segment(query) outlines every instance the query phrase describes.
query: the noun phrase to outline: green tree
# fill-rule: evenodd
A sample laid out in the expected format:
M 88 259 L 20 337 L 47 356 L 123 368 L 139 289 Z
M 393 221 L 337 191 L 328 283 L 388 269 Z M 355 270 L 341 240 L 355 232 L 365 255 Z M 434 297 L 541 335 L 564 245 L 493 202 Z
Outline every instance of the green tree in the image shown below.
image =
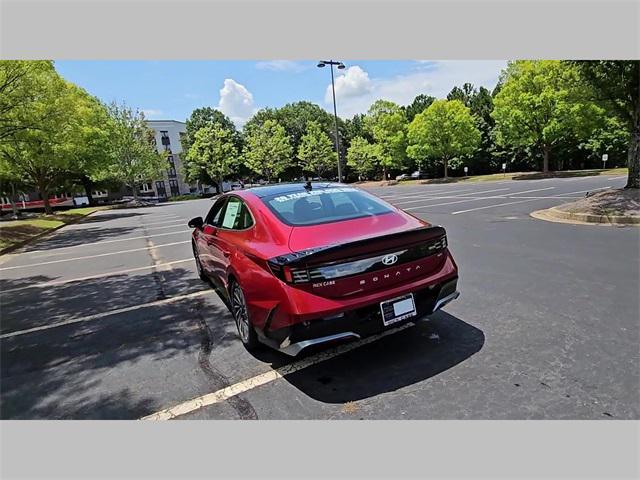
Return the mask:
M 134 199 L 137 199 L 139 184 L 161 175 L 162 171 L 169 167 L 166 157 L 158 153 L 153 142 L 154 133 L 147 125 L 141 112 L 133 110 L 124 104 L 119 105 L 114 102 L 109 107 L 109 112 L 113 125 L 112 145 L 113 149 L 113 162 L 110 169 L 110 175 L 119 180 L 132 189 Z
M 444 177 L 447 178 L 449 162 L 455 158 L 473 153 L 480 143 L 481 135 L 475 124 L 469 109 L 459 100 L 438 100 L 422 113 L 417 115 L 409 126 L 408 131 L 408 137 L 409 145 L 407 149 L 407 154 L 419 164 L 426 158 L 443 163 L 444 167 Z
M 324 131 L 319 123 L 315 121 L 309 121 L 307 124 L 307 129 L 305 134 L 301 138 L 300 144 L 298 148 L 298 157 L 304 170 L 315 172 L 319 178 L 327 172 L 331 170 L 336 164 L 337 158 L 330 139 Z
M 436 99 L 435 97 L 423 94 L 418 94 L 414 99 L 412 103 L 404 108 L 405 115 L 408 123 L 409 123 L 414 119 L 417 114 L 421 113 L 429 107 Z
M 365 126 L 370 133 L 378 147 L 380 156 L 379 161 L 383 171 L 383 179 L 387 180 L 387 169 L 398 169 L 403 167 L 405 158 L 407 125 L 404 113 L 398 105 L 392 102 L 384 100 L 377 100 L 370 108 L 365 119 Z
M 264 176 L 269 181 L 276 176 L 280 175 L 286 168 L 292 166 L 293 160 L 293 151 L 287 134 L 284 127 L 274 120 L 266 120 L 262 125 L 252 125 L 247 134 L 245 139 L 246 147 L 244 154 L 244 159 L 248 168 L 257 173 Z
M 114 161 L 114 151 L 112 147 L 112 139 L 114 135 L 114 125 L 106 106 L 83 90 L 74 86 L 76 97 L 73 114 L 74 118 L 74 128 L 69 129 L 62 150 L 59 154 L 66 156 L 69 161 L 68 170 L 69 178 L 83 186 L 91 206 L 95 204 L 92 193 L 96 182 L 110 181 L 112 165 Z
M 607 114 L 615 117 L 626 129 L 628 137 L 627 163 L 628 167 L 628 176 L 626 188 L 640 188 L 640 61 L 588 61 L 570 62 L 578 69 L 581 79 L 591 86 L 592 99 L 606 109 Z
M 182 149 L 185 154 L 183 160 L 183 169 L 185 173 L 189 171 L 193 172 L 200 171 L 200 177 L 190 177 L 190 181 L 196 182 L 197 181 L 207 184 L 212 184 L 217 183 L 217 177 L 210 177 L 206 169 L 201 169 L 196 165 L 193 169 L 189 164 L 190 161 L 186 154 L 189 151 L 195 140 L 195 134 L 201 129 L 207 126 L 216 125 L 230 132 L 235 146 L 239 152 L 242 148 L 242 137 L 229 117 L 220 111 L 210 107 L 202 107 L 194 110 L 186 121 L 185 132 L 181 137 L 181 143 Z
M 188 161 L 185 170 L 187 181 L 195 181 L 202 178 L 204 173 L 208 178 L 215 179 L 218 185 L 221 185 L 224 177 L 231 174 L 238 162 L 238 152 L 232 131 L 219 123 L 209 123 L 196 132 L 194 136 L 194 141 L 189 150 L 186 157 Z
M 77 127 L 77 120 L 75 116 L 75 107 L 78 100 L 78 92 L 73 86 L 62 79 L 53 68 L 33 68 L 21 79 L 33 90 L 29 95 L 29 99 L 13 107 L 3 118 L 5 125 L 18 125 L 7 132 L 0 143 L 0 153 L 5 163 L 5 169 L 37 188 L 42 198 L 46 213 L 52 212 L 49 200 L 50 193 L 59 185 L 68 171 L 70 162 L 68 141 L 71 134 Z
M 474 86 L 470 83 L 466 83 L 461 87 L 455 86 L 447 96 L 447 100 L 458 100 L 462 102 L 466 107 L 471 107 L 471 103 L 473 98 L 477 95 L 477 91 Z
M 0 60 L 0 142 L 18 132 L 36 128 L 38 117 L 28 108 L 37 102 L 42 90 L 42 83 L 49 78 L 57 77 L 52 62 L 47 60 L 39 61 L 7 60 Z
M 181 145 L 184 152 L 188 152 L 195 139 L 195 133 L 206 126 L 216 124 L 223 128 L 232 132 L 237 149 L 240 147 L 240 136 L 234 124 L 229 117 L 220 111 L 211 107 L 202 107 L 194 110 L 186 121 L 184 134 L 181 138 Z
M 370 143 L 363 137 L 356 137 L 352 139 L 347 152 L 347 165 L 351 168 L 361 177 L 367 178 L 371 173 L 375 171 L 379 163 L 379 147 Z
M 585 97 L 578 87 L 578 70 L 574 67 L 558 61 L 517 61 L 509 64 L 503 75 L 501 87 L 494 99 L 494 108 L 492 115 L 496 123 L 496 141 L 502 146 L 534 148 L 541 152 L 543 159 L 543 171 L 548 172 L 550 156 L 553 149 L 563 142 L 576 142 L 588 136 L 602 116 L 602 110 L 592 103 L 580 100 Z

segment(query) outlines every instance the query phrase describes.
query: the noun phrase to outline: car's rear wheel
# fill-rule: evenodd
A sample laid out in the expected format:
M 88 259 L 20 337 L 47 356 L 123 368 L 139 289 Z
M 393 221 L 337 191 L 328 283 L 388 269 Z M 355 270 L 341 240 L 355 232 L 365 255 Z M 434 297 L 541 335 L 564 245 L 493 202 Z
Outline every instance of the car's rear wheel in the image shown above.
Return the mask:
M 243 292 L 238 283 L 234 281 L 230 286 L 230 299 L 232 312 L 240 339 L 246 348 L 249 350 L 255 349 L 258 345 L 258 341 L 256 333 L 250 321 L 245 297 Z
M 192 243 L 192 248 L 195 260 L 198 275 L 200 279 L 204 281 L 208 281 L 208 278 L 203 269 L 195 244 Z

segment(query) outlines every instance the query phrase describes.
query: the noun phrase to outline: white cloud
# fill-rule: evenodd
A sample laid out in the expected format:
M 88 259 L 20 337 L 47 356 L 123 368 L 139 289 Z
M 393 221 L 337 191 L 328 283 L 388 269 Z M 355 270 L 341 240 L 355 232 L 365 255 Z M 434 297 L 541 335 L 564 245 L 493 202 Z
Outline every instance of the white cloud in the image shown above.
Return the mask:
M 335 84 L 336 100 L 341 99 L 357 97 L 365 95 L 373 90 L 372 82 L 367 73 L 359 65 L 347 68 L 344 74 L 338 76 L 335 80 Z M 325 102 L 332 103 L 332 87 L 328 84 L 325 95 Z
M 218 109 L 228 116 L 238 127 L 242 127 L 251 116 L 255 113 L 256 109 L 254 104 L 253 95 L 245 87 L 234 80 L 229 78 L 224 80 L 223 88 L 220 91 L 220 97 L 218 105 Z
M 303 71 L 307 69 L 308 67 L 298 62 L 287 60 L 275 60 L 271 61 L 264 61 L 256 63 L 256 68 L 260 70 L 264 70 L 282 72 L 291 72 L 298 73 Z
M 157 119 L 162 116 L 163 112 L 162 110 L 156 109 L 142 109 L 141 111 L 146 119 Z
M 336 79 L 336 95 L 338 114 L 344 118 L 350 117 L 358 113 L 365 113 L 373 102 L 379 99 L 385 99 L 404 105 L 411 103 L 417 94 L 425 94 L 434 96 L 438 98 L 444 98 L 455 85 L 460 86 L 467 82 L 471 83 L 477 88 L 481 86 L 491 89 L 496 85 L 501 71 L 506 65 L 506 61 L 477 61 L 416 61 L 417 68 L 414 72 L 389 78 L 369 78 L 368 74 L 358 66 L 351 67 Z M 332 105 L 331 88 L 329 84 L 325 98 L 327 109 L 330 110 Z

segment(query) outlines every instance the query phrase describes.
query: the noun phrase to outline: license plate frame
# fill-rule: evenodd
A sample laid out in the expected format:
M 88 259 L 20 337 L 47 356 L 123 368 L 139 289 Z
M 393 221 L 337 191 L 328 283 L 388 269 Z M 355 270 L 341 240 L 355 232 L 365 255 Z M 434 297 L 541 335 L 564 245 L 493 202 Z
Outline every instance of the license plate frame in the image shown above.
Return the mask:
M 385 327 L 417 315 L 414 297 L 412 293 L 380 302 L 380 308 L 383 324 Z

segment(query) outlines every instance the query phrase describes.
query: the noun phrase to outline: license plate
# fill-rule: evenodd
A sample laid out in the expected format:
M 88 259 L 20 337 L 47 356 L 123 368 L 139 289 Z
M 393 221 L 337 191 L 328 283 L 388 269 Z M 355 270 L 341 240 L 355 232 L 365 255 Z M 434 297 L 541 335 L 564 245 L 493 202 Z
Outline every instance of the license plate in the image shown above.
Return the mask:
M 416 311 L 413 294 L 409 294 L 397 298 L 385 301 L 380 303 L 381 311 L 384 327 L 411 317 L 416 315 Z

